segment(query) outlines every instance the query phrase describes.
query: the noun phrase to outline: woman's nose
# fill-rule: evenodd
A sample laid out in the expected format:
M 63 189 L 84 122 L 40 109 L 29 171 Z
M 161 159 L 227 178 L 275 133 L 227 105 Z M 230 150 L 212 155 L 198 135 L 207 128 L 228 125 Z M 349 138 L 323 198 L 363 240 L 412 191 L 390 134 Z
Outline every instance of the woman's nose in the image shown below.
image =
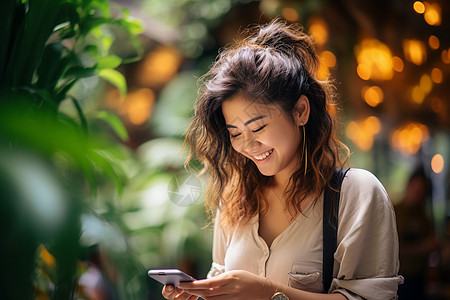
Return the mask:
M 244 134 L 243 144 L 242 147 L 244 151 L 249 153 L 253 153 L 256 148 L 257 147 L 258 147 L 259 142 L 253 134 L 249 133 L 248 134 Z

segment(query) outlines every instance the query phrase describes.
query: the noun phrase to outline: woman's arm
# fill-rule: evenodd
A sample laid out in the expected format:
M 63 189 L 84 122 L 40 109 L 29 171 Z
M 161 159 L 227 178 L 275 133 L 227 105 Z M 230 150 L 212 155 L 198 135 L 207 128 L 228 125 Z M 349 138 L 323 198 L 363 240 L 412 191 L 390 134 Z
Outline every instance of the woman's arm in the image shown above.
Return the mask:
M 189 294 L 198 296 L 208 300 L 212 299 L 217 300 L 228 299 L 239 300 L 255 299 L 264 300 L 270 300 L 273 294 L 277 291 L 281 291 L 287 295 L 290 300 L 319 300 L 323 299 L 332 300 L 344 300 L 347 298 L 340 293 L 328 294 L 313 293 L 300 290 L 275 283 L 268 279 L 246 271 L 237 270 L 224 273 L 213 278 L 180 284 L 179 288 Z

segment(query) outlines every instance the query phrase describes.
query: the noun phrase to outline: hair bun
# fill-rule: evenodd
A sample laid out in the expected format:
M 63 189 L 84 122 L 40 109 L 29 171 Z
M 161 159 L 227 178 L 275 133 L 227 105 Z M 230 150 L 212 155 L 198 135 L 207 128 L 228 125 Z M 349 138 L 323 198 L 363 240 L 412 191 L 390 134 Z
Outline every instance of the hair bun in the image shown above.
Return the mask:
M 311 74 L 315 74 L 319 65 L 319 60 L 313 38 L 302 30 L 304 29 L 298 24 L 289 24 L 285 21 L 279 19 L 275 19 L 268 24 L 256 27 L 258 31 L 250 36 L 246 41 L 247 46 L 260 47 L 273 49 L 288 56 L 296 55 L 301 61 L 303 66 L 308 67 L 307 71 Z

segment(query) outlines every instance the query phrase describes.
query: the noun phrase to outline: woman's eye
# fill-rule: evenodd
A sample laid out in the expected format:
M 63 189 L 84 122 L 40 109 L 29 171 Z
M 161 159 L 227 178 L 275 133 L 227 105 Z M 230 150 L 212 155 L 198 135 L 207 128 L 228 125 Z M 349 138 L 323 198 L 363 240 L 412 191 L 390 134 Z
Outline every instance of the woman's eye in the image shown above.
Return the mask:
M 241 136 L 241 133 L 233 134 L 230 133 L 230 137 L 233 138 L 235 138 L 239 136 L 240 134 Z
M 267 126 L 265 125 L 261 126 L 261 127 L 257 129 L 252 131 L 253 132 L 258 132 L 265 128 Z

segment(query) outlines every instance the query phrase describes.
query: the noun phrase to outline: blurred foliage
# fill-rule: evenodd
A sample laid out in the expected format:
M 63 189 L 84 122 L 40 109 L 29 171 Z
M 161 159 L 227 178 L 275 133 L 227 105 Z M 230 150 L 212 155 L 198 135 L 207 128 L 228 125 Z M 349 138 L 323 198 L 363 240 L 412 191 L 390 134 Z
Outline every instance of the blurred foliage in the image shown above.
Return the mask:
M 186 57 L 191 58 L 197 58 L 202 55 L 205 47 L 215 47 L 212 31 L 219 26 L 226 15 L 233 7 L 239 4 L 253 2 L 250 0 L 213 0 L 207 1 L 185 0 L 153 1 L 139 0 L 143 9 L 152 17 L 159 20 L 172 27 L 177 29 L 178 46 Z
M 8 0 L 0 3 L 0 17 L 4 25 L 0 31 L 0 132 L 1 243 L 0 254 L 0 290 L 2 299 L 97 299 L 94 293 L 99 287 L 107 299 L 138 299 L 160 297 L 161 286 L 145 275 L 148 268 L 181 267 L 203 277 L 210 265 L 211 237 L 210 230 L 199 231 L 205 224 L 204 209 L 197 197 L 186 207 L 169 202 L 169 184 L 174 178 L 192 176 L 183 169 L 185 153 L 180 153 L 183 133 L 189 120 L 196 89 L 192 74 L 181 76 L 164 90 L 167 105 L 158 105 L 156 121 L 167 124 L 154 129 L 162 137 L 145 143 L 133 152 L 123 144 L 129 138 L 127 130 L 116 115 L 86 101 L 101 95 L 98 91 L 107 82 L 117 88 L 123 97 L 127 92 L 126 78 L 115 68 L 140 59 L 143 51 L 137 36 L 142 30 L 140 23 L 131 18 L 128 11 L 105 0 L 22 1 Z M 173 92 L 173 83 L 186 87 L 178 94 Z M 181 99 L 185 105 L 180 106 L 173 98 Z
M 89 266 L 87 260 L 98 251 L 93 246 L 108 238 L 109 243 L 103 243 L 110 251 L 109 255 L 121 258 L 115 263 L 120 272 L 120 278 L 108 277 L 110 281 L 116 280 L 115 294 L 127 299 L 142 299 L 142 285 L 134 283 L 141 270 L 131 253 L 124 235 L 118 225 L 112 225 L 94 209 L 99 198 L 101 187 L 114 183 L 116 199 L 122 193 L 126 177 L 121 165 L 114 162 L 122 159 L 127 150 L 114 143 L 111 138 L 91 129 L 78 100 L 69 92 L 81 78 L 97 76 L 113 84 L 125 95 L 126 91 L 125 77 L 115 69 L 118 65 L 139 59 L 142 52 L 137 36 L 142 30 L 141 26 L 125 9 L 115 8 L 116 17 L 112 15 L 111 8 L 107 0 L 87 1 L 76 0 L 58 1 L 47 0 L 35 1 L 6 0 L 0 3 L 0 18 L 2 25 L 0 33 L 0 162 L 1 210 L 0 290 L 2 299 L 55 299 L 90 298 L 82 287 L 77 287 L 78 279 Z M 121 56 L 114 52 L 114 34 L 119 31 L 127 35 L 127 43 L 133 51 Z M 106 113 L 99 113 L 99 118 L 107 123 L 123 138 L 128 138 L 122 124 Z M 77 112 L 75 119 L 59 110 L 60 104 L 67 101 L 71 102 Z M 88 226 L 86 221 L 96 217 L 98 227 Z M 113 205 L 110 200 L 103 205 Z M 138 288 L 131 289 L 132 284 Z

